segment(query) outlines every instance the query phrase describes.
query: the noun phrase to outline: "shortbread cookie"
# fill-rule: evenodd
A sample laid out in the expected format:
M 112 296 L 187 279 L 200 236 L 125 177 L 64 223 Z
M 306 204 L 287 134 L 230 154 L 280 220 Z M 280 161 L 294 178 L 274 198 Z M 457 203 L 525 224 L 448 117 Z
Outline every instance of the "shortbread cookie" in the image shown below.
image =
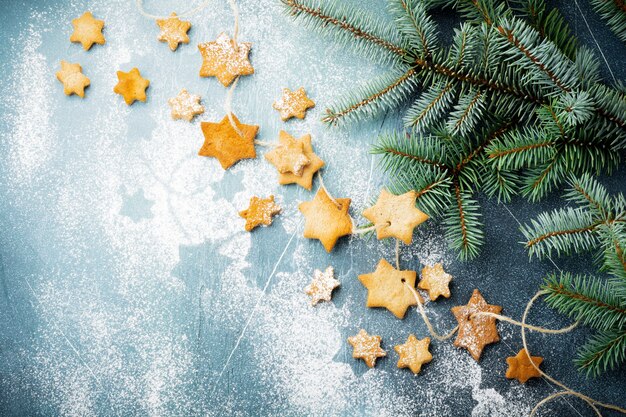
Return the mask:
M 330 198 L 324 189 L 320 188 L 317 192 L 313 200 L 301 203 L 298 208 L 304 215 L 306 220 L 304 232 L 304 237 L 311 239 L 319 239 L 327 252 L 331 251 L 340 237 L 350 235 L 352 230 L 352 221 L 348 213 L 348 211 L 351 200 L 341 198 L 334 201 Z
M 541 373 L 532 365 L 533 362 L 537 369 L 543 361 L 543 357 L 533 356 L 529 356 L 523 347 L 516 356 L 507 358 L 506 361 L 508 365 L 505 376 L 509 379 L 515 378 L 521 383 L 526 383 L 531 378 L 536 378 L 541 377 Z
M 310 161 L 303 169 L 301 175 L 297 175 L 293 173 L 279 173 L 279 183 L 282 185 L 290 184 L 294 183 L 299 185 L 308 190 L 311 190 L 312 186 L 313 177 L 315 173 L 324 166 L 324 161 L 322 160 L 314 153 L 311 142 L 311 136 L 307 134 L 296 141 L 302 143 L 304 155 Z
M 297 140 L 286 132 L 281 130 L 279 133 L 279 146 L 276 147 L 269 152 L 265 154 L 265 159 L 275 166 L 279 173 L 292 173 L 297 176 L 301 177 L 304 169 L 310 162 L 309 158 L 304 153 L 304 142 L 301 140 Z
M 132 105 L 137 100 L 144 102 L 147 100 L 146 91 L 150 84 L 150 81 L 142 77 L 139 70 L 137 68 L 133 68 L 130 72 L 117 71 L 118 83 L 114 88 L 114 92 L 120 95 L 122 95 L 127 105 Z
M 361 329 L 357 335 L 348 337 L 348 342 L 353 348 L 353 358 L 358 359 L 362 359 L 368 367 L 372 368 L 375 366 L 377 358 L 386 356 L 386 352 L 380 347 L 382 337 L 375 335 L 370 336 L 365 330 Z
M 65 94 L 68 95 L 75 94 L 84 99 L 84 91 L 86 87 L 90 85 L 90 80 L 82 72 L 82 68 L 79 63 L 72 64 L 63 60 L 60 62 L 61 70 L 56 73 L 56 77 L 63 85 Z
M 104 20 L 99 20 L 94 18 L 91 12 L 87 11 L 80 17 L 72 20 L 72 24 L 74 28 L 74 31 L 70 37 L 70 42 L 80 42 L 85 50 L 89 50 L 94 43 L 102 45 L 105 44 L 105 39 L 102 33 L 104 25 Z
M 205 138 L 204 143 L 199 152 L 199 156 L 213 157 L 217 158 L 224 169 L 227 169 L 241 159 L 252 158 L 256 158 L 256 151 L 254 145 L 254 139 L 258 131 L 259 127 L 255 125 L 248 125 L 240 123 L 236 116 L 233 113 L 232 117 L 234 122 L 242 136 L 234 129 L 227 115 L 219 123 L 207 122 L 201 122 L 201 128 Z
M 245 228 L 246 231 L 251 231 L 258 226 L 262 225 L 267 226 L 271 225 L 273 220 L 273 216 L 277 215 L 282 210 L 274 201 L 274 196 L 270 194 L 269 198 L 265 198 L 265 199 L 254 196 L 250 199 L 249 206 L 247 209 L 240 212 L 240 216 L 246 219 Z
M 334 270 L 332 266 L 328 266 L 324 272 L 317 270 L 314 271 L 314 276 L 313 280 L 305 289 L 305 293 L 311 297 L 311 304 L 315 305 L 321 301 L 330 301 L 331 299 L 333 290 L 340 286 L 340 282 L 334 278 Z
M 237 76 L 249 75 L 254 73 L 254 69 L 250 63 L 248 57 L 251 47 L 251 43 L 236 43 L 228 37 L 225 33 L 221 33 L 214 42 L 210 42 L 202 43 L 198 45 L 203 61 L 200 71 L 200 76 L 205 77 L 215 76 L 224 86 L 230 85 Z
M 182 21 L 177 17 L 176 13 L 172 13 L 169 18 L 161 19 L 157 19 L 156 22 L 160 29 L 160 32 L 157 38 L 159 41 L 167 43 L 171 51 L 175 51 L 180 43 L 189 44 L 189 38 L 187 33 L 191 27 L 191 23 L 187 21 Z
M 408 368 L 415 374 L 419 373 L 423 364 L 431 362 L 432 356 L 429 350 L 430 340 L 429 336 L 419 341 L 413 334 L 410 334 L 406 342 L 400 345 L 395 345 L 394 350 L 399 354 L 399 359 L 397 364 L 398 368 Z
M 168 99 L 168 103 L 171 109 L 171 115 L 174 120 L 179 119 L 190 121 L 197 115 L 201 114 L 206 110 L 200 103 L 201 98 L 199 95 L 191 94 L 185 89 L 182 89 L 180 93 L 175 97 Z
M 279 111 L 282 121 L 285 121 L 293 117 L 300 119 L 304 118 L 307 110 L 315 106 L 315 103 L 307 97 L 306 93 L 303 87 L 302 87 L 295 91 L 292 91 L 288 88 L 283 88 L 282 94 L 281 98 L 273 103 L 273 108 Z
M 445 271 L 441 263 L 437 263 L 433 266 L 425 266 L 422 270 L 422 277 L 418 284 L 418 288 L 428 291 L 429 297 L 431 301 L 435 301 L 440 295 L 448 299 L 450 296 L 449 284 L 453 277 Z

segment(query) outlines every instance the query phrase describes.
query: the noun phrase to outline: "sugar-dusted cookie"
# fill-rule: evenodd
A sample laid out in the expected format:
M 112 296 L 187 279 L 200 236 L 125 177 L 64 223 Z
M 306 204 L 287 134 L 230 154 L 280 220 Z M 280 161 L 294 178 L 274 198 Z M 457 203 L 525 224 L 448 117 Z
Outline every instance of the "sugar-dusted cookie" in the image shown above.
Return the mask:
M 304 232 L 304 237 L 311 239 L 319 239 L 327 252 L 331 251 L 340 237 L 350 235 L 352 231 L 352 220 L 349 215 L 348 211 L 351 200 L 347 198 L 343 198 L 332 200 L 322 187 L 317 192 L 313 200 L 301 203 L 298 208 L 304 215 L 306 220 Z
M 179 94 L 175 97 L 168 99 L 168 103 L 171 109 L 171 115 L 173 120 L 182 119 L 190 121 L 197 115 L 201 114 L 206 110 L 200 103 L 201 98 L 199 95 L 191 94 L 185 89 L 182 89 Z
M 180 43 L 189 44 L 189 38 L 187 33 L 191 27 L 191 23 L 187 21 L 182 21 L 177 17 L 176 13 L 172 13 L 169 18 L 161 19 L 157 19 L 156 22 L 160 29 L 160 32 L 157 39 L 162 42 L 167 42 L 171 51 L 175 51 Z
M 279 183 L 282 185 L 290 184 L 294 183 L 299 185 L 308 190 L 311 190 L 312 186 L 313 177 L 316 172 L 324 166 L 324 162 L 314 153 L 311 142 L 311 137 L 308 133 L 296 141 L 302 143 L 304 155 L 310 161 L 303 169 L 301 175 L 297 175 L 291 172 L 279 174 Z
M 515 378 L 521 383 L 526 383 L 530 378 L 541 377 L 541 373 L 531 364 L 533 363 L 537 368 L 543 362 L 543 358 L 536 356 L 530 356 L 531 362 L 526 351 L 523 347 L 516 356 L 507 358 L 506 361 L 508 365 L 505 376 L 509 379 Z
M 358 280 L 368 289 L 367 303 L 367 307 L 382 307 L 386 308 L 398 318 L 403 319 L 409 306 L 416 305 L 415 297 L 413 293 L 407 286 L 414 288 L 416 279 L 416 271 L 402 271 L 396 269 L 383 258 L 379 262 L 375 271 L 371 273 L 359 275 Z
M 273 103 L 273 108 L 279 111 L 281 119 L 285 121 L 293 117 L 300 119 L 304 119 L 307 109 L 314 107 L 315 103 L 307 97 L 306 93 L 303 87 L 302 87 L 292 92 L 289 88 L 283 88 L 282 97 Z
M 475 289 L 467 305 L 453 307 L 451 310 L 458 322 L 459 326 L 457 336 L 454 342 L 455 346 L 464 348 L 468 350 L 473 358 L 478 361 L 485 346 L 500 340 L 496 325 L 496 319 L 485 315 L 473 315 L 479 312 L 489 312 L 498 314 L 503 310 L 501 306 L 487 304 L 479 291 Z
M 450 296 L 449 284 L 453 277 L 444 270 L 442 263 L 437 263 L 433 266 L 425 266 L 422 270 L 422 278 L 418 284 L 418 288 L 428 291 L 430 300 L 435 301 L 440 295 L 448 299 Z
M 249 206 L 247 209 L 240 212 L 240 216 L 246 219 L 245 228 L 246 231 L 250 231 L 260 225 L 268 226 L 272 224 L 273 216 L 277 215 L 282 210 L 274 201 L 274 196 L 270 194 L 269 198 L 265 198 L 265 199 L 254 196 L 250 199 Z
M 311 304 L 315 305 L 321 301 L 330 301 L 331 299 L 333 290 L 340 286 L 340 282 L 334 278 L 334 270 L 332 266 L 328 266 L 324 272 L 316 269 L 314 272 L 314 276 L 313 280 L 305 289 L 305 293 L 311 297 Z
M 375 224 L 378 239 L 393 237 L 400 239 L 406 244 L 410 244 L 412 240 L 413 231 L 416 226 L 427 220 L 430 217 L 415 207 L 416 195 L 416 191 L 410 191 L 400 195 L 396 195 L 389 193 L 386 189 L 382 189 L 375 205 L 363 211 L 363 216 Z
M 72 24 L 74 28 L 74 31 L 70 37 L 70 42 L 80 42 L 85 50 L 89 50 L 94 43 L 102 45 L 106 42 L 102 32 L 104 25 L 104 20 L 99 20 L 94 18 L 91 12 L 87 11 L 80 17 L 72 20 Z
M 370 335 L 362 328 L 357 335 L 348 337 L 348 342 L 353 348 L 353 358 L 358 359 L 362 359 L 368 367 L 372 368 L 375 366 L 377 358 L 386 356 L 386 352 L 380 347 L 381 341 L 381 337 L 376 335 Z
M 81 65 L 77 63 L 73 64 L 62 60 L 60 61 L 61 69 L 56 74 L 57 79 L 63 84 L 65 94 L 68 95 L 75 94 L 84 99 L 84 89 L 90 85 L 90 79 L 83 74 Z
M 423 364 L 431 362 L 432 356 L 429 350 L 430 340 L 429 336 L 419 341 L 413 334 L 410 334 L 406 342 L 400 345 L 395 345 L 394 350 L 399 354 L 399 360 L 397 364 L 398 368 L 408 368 L 415 374 L 419 373 Z
M 204 143 L 199 152 L 199 156 L 213 157 L 217 158 L 224 169 L 227 169 L 239 160 L 249 158 L 256 158 L 256 153 L 254 145 L 254 139 L 260 126 L 241 124 L 233 113 L 232 117 L 235 124 L 243 136 L 241 136 L 233 127 L 227 115 L 219 123 L 207 122 L 201 122 L 201 128 L 205 138 Z
M 114 88 L 114 92 L 120 95 L 122 95 L 127 105 L 132 105 L 137 100 L 144 102 L 146 101 L 146 89 L 150 86 L 150 81 L 142 77 L 139 70 L 136 68 L 132 68 L 129 72 L 117 71 L 118 83 Z
M 303 170 L 310 162 L 309 158 L 304 153 L 304 142 L 301 140 L 297 140 L 286 132 L 281 130 L 279 133 L 279 145 L 265 154 L 265 158 L 273 165 L 275 166 L 279 173 L 292 173 L 297 176 L 302 176 Z
M 214 42 L 210 42 L 202 43 L 198 45 L 203 61 L 200 71 L 200 76 L 205 77 L 215 76 L 224 86 L 229 86 L 237 76 L 254 74 L 254 69 L 250 63 L 248 57 L 251 47 L 251 43 L 236 43 L 228 37 L 225 33 L 221 33 Z

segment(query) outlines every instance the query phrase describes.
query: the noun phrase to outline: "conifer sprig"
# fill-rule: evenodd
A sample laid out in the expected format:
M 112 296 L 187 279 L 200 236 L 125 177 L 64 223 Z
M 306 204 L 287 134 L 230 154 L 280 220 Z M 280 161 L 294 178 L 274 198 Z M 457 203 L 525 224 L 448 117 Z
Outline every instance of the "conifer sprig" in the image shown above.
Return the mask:
M 626 2 L 623 0 L 590 0 L 594 8 L 607 23 L 609 27 L 622 42 L 626 43 Z

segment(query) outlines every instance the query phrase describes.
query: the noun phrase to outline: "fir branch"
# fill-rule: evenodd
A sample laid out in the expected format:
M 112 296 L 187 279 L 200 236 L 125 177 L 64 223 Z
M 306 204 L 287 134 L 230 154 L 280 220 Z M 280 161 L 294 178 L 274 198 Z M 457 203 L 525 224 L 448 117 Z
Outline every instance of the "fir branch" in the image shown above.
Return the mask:
M 390 10 L 396 17 L 395 21 L 399 31 L 406 39 L 408 43 L 420 56 L 424 58 L 429 56 L 437 50 L 438 46 L 438 35 L 434 21 L 426 14 L 426 9 L 422 1 L 418 0 L 389 0 L 389 6 Z
M 404 117 L 404 123 L 406 127 L 411 127 L 417 132 L 423 131 L 432 125 L 446 113 L 454 98 L 456 89 L 454 84 L 450 82 L 448 83 L 437 83 L 429 87 L 414 103 L 406 113 Z
M 597 377 L 603 372 L 616 369 L 626 362 L 626 330 L 611 330 L 599 332 L 591 337 L 578 351 L 578 357 L 575 362 L 581 370 L 586 371 L 588 376 Z
M 591 0 L 591 3 L 596 11 L 607 23 L 609 27 L 621 41 L 626 43 L 626 2 L 623 0 Z
M 480 219 L 481 215 L 479 211 L 479 206 L 477 201 L 473 199 L 470 193 L 466 191 L 462 191 L 457 181 L 453 182 L 455 204 L 451 205 L 455 208 L 450 210 L 444 221 L 446 228 L 446 236 L 452 248 L 458 251 L 459 259 L 464 260 L 474 259 L 477 256 L 484 241 L 484 236 Z
M 550 160 L 554 157 L 556 151 L 554 139 L 535 128 L 526 128 L 524 129 L 515 129 L 509 132 L 501 139 L 495 142 L 488 147 L 487 152 L 488 157 L 491 163 L 496 165 L 498 169 L 504 169 L 512 171 L 516 171 L 526 167 L 533 167 Z

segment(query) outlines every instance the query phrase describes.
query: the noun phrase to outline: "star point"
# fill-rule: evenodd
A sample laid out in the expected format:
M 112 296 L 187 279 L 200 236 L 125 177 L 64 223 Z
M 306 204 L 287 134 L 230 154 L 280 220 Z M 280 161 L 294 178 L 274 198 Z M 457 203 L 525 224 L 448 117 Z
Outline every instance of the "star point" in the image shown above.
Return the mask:
M 352 220 L 348 213 L 351 200 L 347 198 L 343 199 L 341 198 L 332 200 L 324 189 L 320 188 L 317 192 L 313 200 L 301 203 L 298 208 L 303 214 L 306 220 L 304 234 L 305 238 L 320 240 L 327 252 L 331 251 L 340 237 L 350 235 L 352 231 Z
M 237 76 L 249 75 L 254 73 L 254 69 L 250 63 L 248 57 L 251 47 L 251 43 L 242 42 L 238 43 L 228 37 L 225 33 L 221 33 L 215 41 L 202 43 L 198 45 L 203 61 L 200 71 L 200 77 L 210 77 L 214 76 L 225 86 L 229 86 Z
M 223 168 L 227 169 L 237 162 L 242 159 L 256 158 L 256 151 L 254 145 L 254 139 L 258 131 L 259 126 L 240 123 L 236 116 L 232 114 L 233 120 L 238 129 L 242 134 L 242 136 L 234 129 L 227 114 L 219 123 L 207 122 L 201 122 L 201 128 L 205 139 L 204 143 L 199 151 L 199 156 L 213 157 L 217 158 Z

